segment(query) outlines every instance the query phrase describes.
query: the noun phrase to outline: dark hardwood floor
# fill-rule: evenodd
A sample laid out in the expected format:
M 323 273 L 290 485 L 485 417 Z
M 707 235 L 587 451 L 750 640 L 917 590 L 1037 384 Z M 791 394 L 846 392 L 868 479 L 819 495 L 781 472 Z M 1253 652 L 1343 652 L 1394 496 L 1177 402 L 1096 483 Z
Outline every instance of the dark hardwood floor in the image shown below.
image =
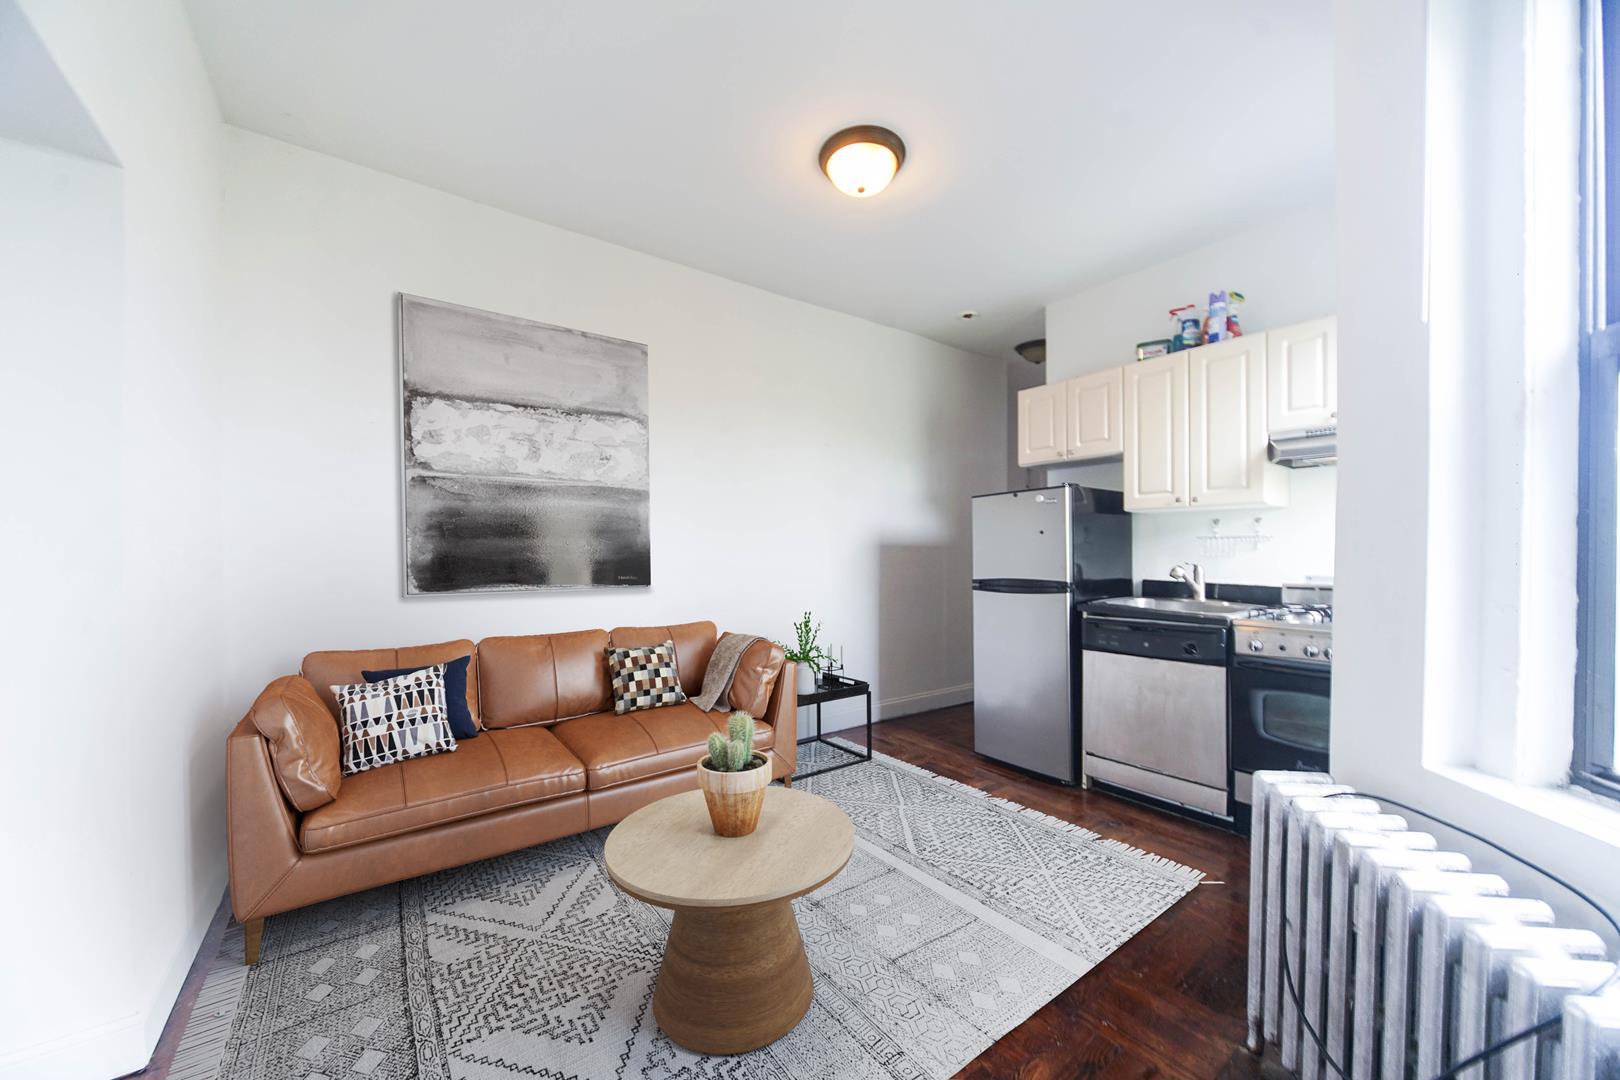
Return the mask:
M 874 749 L 1206 872 L 1205 882 L 958 1074 L 973 1080 L 1070 1080 L 1087 1077 L 1199 1080 L 1288 1076 L 1271 1058 L 1259 1059 L 1244 1049 L 1249 865 L 1247 841 L 1224 831 L 1104 794 L 1046 782 L 976 755 L 972 749 L 972 710 L 969 704 L 882 722 L 873 727 Z M 836 734 L 860 744 L 864 732 L 854 729 Z

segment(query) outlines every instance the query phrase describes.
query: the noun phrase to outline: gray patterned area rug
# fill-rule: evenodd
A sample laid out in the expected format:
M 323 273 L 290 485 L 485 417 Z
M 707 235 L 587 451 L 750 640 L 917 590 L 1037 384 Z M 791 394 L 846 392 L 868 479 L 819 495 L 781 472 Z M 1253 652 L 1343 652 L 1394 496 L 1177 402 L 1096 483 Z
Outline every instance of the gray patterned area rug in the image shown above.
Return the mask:
M 606 829 L 274 917 L 266 923 L 261 964 L 243 976 L 239 951 L 221 959 L 208 981 L 241 986 L 226 1009 L 192 1019 L 180 1049 L 210 1023 L 224 1043 L 211 1076 L 225 1080 L 330 1080 L 358 1076 L 436 1080 L 723 1078 L 730 1080 L 842 1080 L 949 1077 L 1195 887 L 1203 874 L 880 754 L 872 761 L 800 782 L 846 809 L 856 826 L 856 850 L 847 868 L 826 887 L 794 903 L 816 985 L 812 1010 L 793 1032 L 765 1049 L 734 1057 L 703 1057 L 674 1046 L 657 1028 L 649 1008 L 670 914 L 625 897 L 609 882 L 601 861 Z M 838 751 L 807 745 L 806 755 L 832 756 Z M 239 933 L 224 946 L 240 950 Z

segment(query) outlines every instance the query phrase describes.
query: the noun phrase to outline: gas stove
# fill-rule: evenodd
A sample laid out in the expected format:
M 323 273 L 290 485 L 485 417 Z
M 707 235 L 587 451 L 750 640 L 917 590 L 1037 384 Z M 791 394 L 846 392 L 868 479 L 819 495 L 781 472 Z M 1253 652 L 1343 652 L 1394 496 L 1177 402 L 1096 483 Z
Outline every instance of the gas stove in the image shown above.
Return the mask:
M 1234 622 L 1234 649 L 1238 658 L 1268 659 L 1309 665 L 1313 667 L 1332 668 L 1332 618 L 1331 591 L 1315 588 L 1307 600 L 1292 594 L 1306 591 L 1295 587 L 1284 587 L 1283 604 L 1264 609 L 1247 618 Z
M 1332 606 L 1327 604 L 1303 604 L 1297 603 L 1265 608 L 1251 616 L 1251 621 L 1260 621 L 1298 625 L 1311 625 L 1332 624 Z
M 1229 669 L 1230 751 L 1233 818 L 1240 830 L 1249 827 L 1252 775 L 1259 770 L 1329 771 L 1332 664 L 1332 596 L 1330 587 L 1283 586 L 1280 604 L 1233 623 L 1233 650 Z

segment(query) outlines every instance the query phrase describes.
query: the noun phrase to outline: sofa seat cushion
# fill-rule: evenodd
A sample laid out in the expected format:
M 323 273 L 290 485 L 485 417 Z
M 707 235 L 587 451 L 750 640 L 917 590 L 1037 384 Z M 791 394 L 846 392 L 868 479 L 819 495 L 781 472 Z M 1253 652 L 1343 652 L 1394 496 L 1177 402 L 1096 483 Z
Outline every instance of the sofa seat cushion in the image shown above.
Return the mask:
M 707 737 L 714 732 L 726 732 L 727 712 L 704 712 L 690 702 L 623 715 L 600 713 L 564 721 L 548 728 L 585 766 L 587 787 L 596 790 L 693 767 L 707 754 Z M 774 736 L 769 725 L 756 720 L 754 739 L 755 748 L 769 747 Z
M 585 767 L 546 728 L 534 728 L 489 731 L 474 740 L 460 743 L 454 752 L 412 759 L 346 777 L 334 800 L 303 816 L 299 844 L 306 853 L 329 850 L 408 833 L 485 813 L 584 791 Z

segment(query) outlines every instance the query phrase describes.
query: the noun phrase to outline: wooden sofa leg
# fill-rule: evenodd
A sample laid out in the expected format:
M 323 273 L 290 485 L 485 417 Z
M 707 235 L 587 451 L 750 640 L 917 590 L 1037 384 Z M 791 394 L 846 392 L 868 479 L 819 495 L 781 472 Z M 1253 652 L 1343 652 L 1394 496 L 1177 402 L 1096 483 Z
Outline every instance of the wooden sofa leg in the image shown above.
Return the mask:
M 784 788 L 789 788 L 791 790 L 793 778 L 791 775 L 786 775 L 782 777 L 782 781 Z
M 248 920 L 243 926 L 244 934 L 244 959 L 247 966 L 254 966 L 259 962 L 264 921 L 261 917 Z

